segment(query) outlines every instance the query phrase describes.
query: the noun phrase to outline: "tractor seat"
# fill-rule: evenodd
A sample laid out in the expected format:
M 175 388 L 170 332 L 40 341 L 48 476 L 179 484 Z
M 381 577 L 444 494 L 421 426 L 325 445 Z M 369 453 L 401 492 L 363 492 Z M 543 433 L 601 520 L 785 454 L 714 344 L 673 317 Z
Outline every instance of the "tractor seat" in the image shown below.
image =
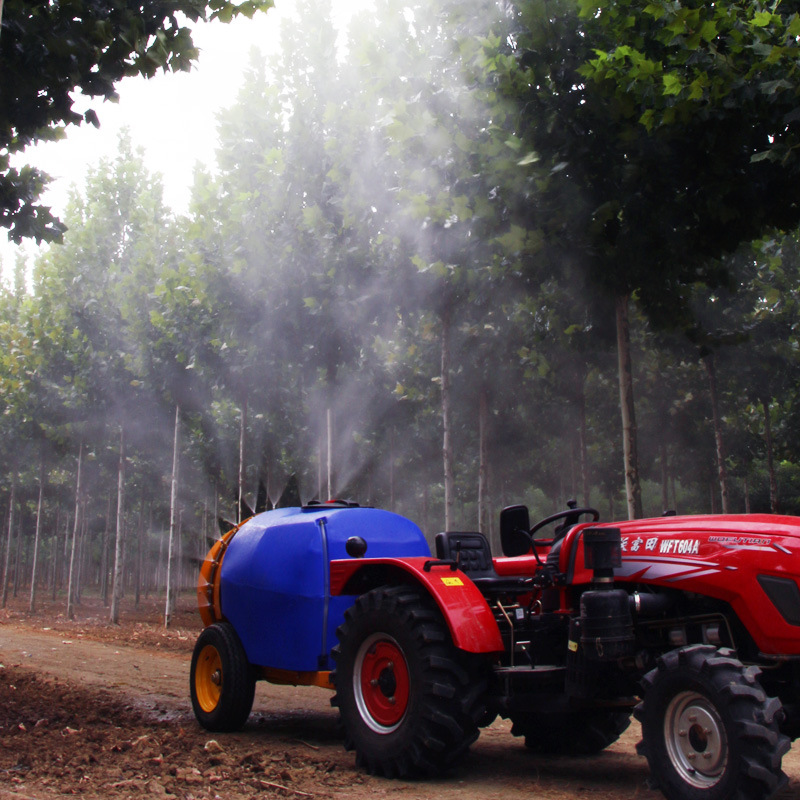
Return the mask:
M 518 593 L 529 587 L 532 579 L 521 577 L 508 577 L 498 575 L 494 568 L 489 542 L 483 534 L 478 532 L 439 532 L 435 538 L 436 555 L 439 560 L 458 562 L 460 568 L 478 587 L 482 592 L 495 594 Z

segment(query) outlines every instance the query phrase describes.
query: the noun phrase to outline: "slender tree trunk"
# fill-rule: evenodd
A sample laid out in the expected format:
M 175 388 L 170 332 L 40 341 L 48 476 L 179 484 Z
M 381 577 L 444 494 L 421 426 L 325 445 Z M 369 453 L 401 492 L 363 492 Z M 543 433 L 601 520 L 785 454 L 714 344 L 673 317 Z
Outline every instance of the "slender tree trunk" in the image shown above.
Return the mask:
M 74 611 L 75 595 L 75 575 L 77 542 L 80 522 L 81 478 L 83 445 L 81 441 L 79 453 L 77 469 L 75 510 L 68 575 L 67 600 L 67 619 L 74 620 L 75 615 Z
M 578 409 L 579 423 L 578 427 L 579 437 L 579 463 L 582 497 L 582 502 L 585 507 L 589 505 L 590 501 L 590 487 L 588 457 L 588 440 L 586 406 L 585 379 L 585 372 L 581 371 L 578 389 Z
M 140 497 L 138 526 L 136 539 L 135 570 L 135 608 L 138 609 L 140 605 L 141 597 L 142 569 L 142 545 L 144 526 L 145 503 L 142 494 Z
M 58 561 L 57 570 L 57 576 L 56 584 L 53 589 L 52 600 L 55 602 L 57 591 L 61 589 L 63 585 L 65 575 L 68 553 L 69 532 L 71 524 L 71 515 L 67 511 L 64 529 L 64 538 L 63 550 Z M 57 540 L 56 545 L 61 549 Z
M 184 571 L 183 566 L 185 562 L 183 550 L 183 508 L 181 507 L 178 512 L 178 522 L 176 540 L 176 548 L 175 567 L 174 571 L 176 576 L 175 585 L 176 586 L 175 593 L 176 598 L 173 604 L 173 610 L 177 603 L 177 596 L 180 592 L 180 588 L 183 584 L 183 575 Z
M 31 574 L 30 599 L 29 602 L 29 611 L 32 615 L 35 611 L 37 568 L 41 530 L 41 524 L 43 508 L 44 482 L 45 471 L 44 458 L 44 453 L 42 452 L 40 458 L 39 493 L 37 507 L 36 521 L 34 541 L 33 560 Z
M 744 486 L 745 504 L 745 513 L 750 515 L 751 511 L 750 492 L 749 483 L 749 479 L 747 475 L 745 475 L 743 481 Z
M 454 457 L 452 439 L 451 400 L 451 333 L 452 317 L 451 310 L 448 308 L 443 311 L 441 319 L 442 325 L 441 358 L 441 407 L 443 434 L 444 506 L 445 516 L 445 530 L 452 530 L 455 500 L 454 493 Z
M 68 511 L 64 529 L 64 540 L 59 579 L 59 589 L 63 586 L 66 575 L 68 570 L 67 567 L 69 561 L 70 551 L 70 536 L 69 534 L 73 523 L 71 514 Z
M 106 520 L 103 535 L 101 561 L 101 574 L 100 578 L 101 584 L 101 594 L 103 606 L 108 608 L 109 602 L 109 549 L 110 527 L 111 503 L 111 497 L 109 493 L 107 500 Z
M 144 550 L 143 559 L 147 559 L 148 565 L 152 566 L 152 552 L 151 535 L 153 528 L 153 507 L 151 502 L 148 507 L 147 536 L 145 542 L 146 546 Z M 144 569 L 144 588 L 145 598 L 148 598 L 150 590 L 155 584 L 157 580 L 157 574 L 155 569 Z M 218 508 L 215 508 L 215 521 L 217 518 L 217 514 Z M 215 498 L 217 497 L 215 483 Z
M 423 531 L 427 533 L 430 527 L 429 513 L 430 509 L 429 496 L 429 490 L 427 482 L 423 484 L 422 491 L 423 492 L 422 505 Z
M 641 490 L 638 461 L 637 426 L 636 425 L 630 340 L 629 311 L 629 296 L 625 295 L 616 299 L 616 318 L 620 401 L 623 435 L 624 466 L 628 515 L 629 519 L 641 518 L 643 514 Z
M 14 580 L 13 596 L 16 600 L 20 584 L 20 578 L 22 571 L 22 557 L 24 545 L 23 538 L 23 515 L 20 513 L 17 523 L 17 531 L 15 553 Z
M 767 398 L 762 400 L 762 406 L 764 411 L 765 429 L 765 444 L 767 459 L 770 500 L 770 511 L 774 514 L 778 514 L 778 490 L 774 460 L 774 446 L 771 425 L 770 402 Z
M 570 437 L 569 456 L 569 470 L 570 482 L 569 493 L 570 499 L 578 499 L 578 482 L 579 460 L 578 452 L 579 444 L 575 437 Z
M 164 553 L 165 543 L 169 532 L 162 530 L 159 534 L 159 548 L 155 573 L 155 587 L 160 586 L 162 580 L 164 580 L 164 587 L 166 592 L 166 580 L 164 576 Z
M 666 512 L 669 508 L 669 479 L 667 442 L 662 439 L 660 446 L 661 478 L 662 511 Z
M 78 541 L 78 548 L 76 560 L 75 597 L 76 604 L 80 605 L 82 600 L 83 578 L 86 566 L 85 546 L 88 536 L 88 515 L 87 510 L 89 503 L 89 498 L 84 498 L 81 503 L 81 523 Z
M 327 435 L 327 499 L 331 501 L 334 497 L 333 443 L 333 428 L 334 422 L 332 409 L 328 408 L 326 413 Z
M 204 557 L 207 550 L 208 532 L 209 499 L 207 493 L 204 493 L 204 502 L 202 520 L 199 543 L 198 544 L 198 557 L 202 560 Z
M 113 624 L 119 624 L 121 598 L 123 593 L 123 553 L 124 531 L 124 497 L 125 475 L 125 435 L 124 426 L 120 426 L 119 456 L 118 471 L 118 485 L 116 519 L 114 561 L 111 607 L 109 621 Z
M 674 467 L 670 474 L 670 480 L 672 500 L 672 509 L 678 514 L 678 503 L 676 483 L 675 472 Z
M 324 452 L 323 437 L 320 435 L 318 442 L 318 459 L 317 482 L 317 500 L 323 501 L 324 466 L 323 468 L 324 458 Z
M 170 626 L 172 613 L 174 605 L 172 572 L 173 566 L 177 517 L 177 498 L 179 455 L 179 439 L 180 407 L 176 405 L 173 450 L 173 459 L 171 485 L 169 541 L 168 545 L 165 613 L 165 628 Z
M 721 509 L 723 514 L 729 514 L 729 503 L 728 480 L 725 458 L 725 453 L 721 422 L 714 356 L 713 353 L 703 357 L 703 362 L 707 372 L 712 410 L 713 424 L 715 441 L 718 481 L 721 500 Z
M 496 536 L 496 528 L 495 501 L 492 493 L 493 479 L 493 473 L 490 453 L 487 457 L 486 478 L 486 499 L 485 503 L 486 523 L 486 535 L 490 542 L 492 552 L 500 552 L 502 548 Z
M 489 413 L 487 389 L 482 386 L 479 397 L 479 410 L 478 419 L 479 441 L 478 497 L 478 530 L 484 533 L 488 532 L 488 456 L 487 433 Z
M 389 452 L 389 480 L 390 502 L 390 511 L 394 512 L 396 507 L 395 506 L 395 441 L 396 431 L 393 425 L 390 431 Z
M 59 545 L 60 509 L 60 505 L 56 507 L 56 517 L 52 539 L 52 557 L 50 593 L 52 601 L 55 601 L 58 582 L 59 561 L 58 557 Z
M 12 483 L 10 492 L 8 522 L 8 526 L 4 564 L 2 596 L 2 607 L 5 608 L 7 604 L 9 586 L 12 544 L 14 520 L 14 508 L 16 500 L 16 473 L 12 478 Z
M 242 403 L 240 427 L 239 452 L 238 489 L 237 516 L 237 523 L 243 522 L 243 498 L 244 500 L 245 445 L 248 404 L 246 395 Z

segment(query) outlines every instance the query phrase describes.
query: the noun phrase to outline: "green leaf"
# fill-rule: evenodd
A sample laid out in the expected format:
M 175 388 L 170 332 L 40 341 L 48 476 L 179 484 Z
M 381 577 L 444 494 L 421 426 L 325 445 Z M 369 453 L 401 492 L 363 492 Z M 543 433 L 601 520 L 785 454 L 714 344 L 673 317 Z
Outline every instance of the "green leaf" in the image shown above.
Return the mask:
M 591 17 L 604 8 L 608 4 L 600 0 L 579 0 L 579 14 L 584 17 Z
M 777 80 L 764 82 L 760 84 L 760 90 L 767 95 L 773 95 L 782 90 L 792 90 L 794 87 L 790 82 L 784 79 L 779 79 Z
M 656 120 L 656 114 L 654 109 L 649 108 L 640 117 L 639 121 L 646 129 L 649 132 L 653 130 Z
M 682 92 L 683 86 L 680 77 L 674 73 L 668 73 L 663 76 L 664 95 L 671 96 L 669 95 L 677 96 Z
M 520 166 L 526 166 L 540 161 L 540 158 L 538 154 L 532 151 L 528 154 L 516 163 Z
M 768 27 L 774 19 L 779 22 L 781 18 L 767 11 L 761 11 L 755 13 L 752 20 L 752 24 L 758 27 Z
M 702 39 L 708 43 L 715 39 L 718 34 L 718 28 L 716 22 L 712 20 L 707 20 L 702 25 L 700 29 L 700 35 Z
M 509 231 L 495 239 L 507 252 L 513 253 L 517 253 L 524 250 L 527 238 L 527 230 L 520 226 L 512 225 Z
M 643 9 L 644 13 L 648 14 L 657 20 L 661 19 L 666 13 L 665 8 L 661 4 L 650 3 Z
M 696 78 L 689 86 L 689 91 L 688 98 L 691 100 L 698 100 L 702 99 L 705 93 L 705 89 L 707 88 L 708 80 L 704 74 Z

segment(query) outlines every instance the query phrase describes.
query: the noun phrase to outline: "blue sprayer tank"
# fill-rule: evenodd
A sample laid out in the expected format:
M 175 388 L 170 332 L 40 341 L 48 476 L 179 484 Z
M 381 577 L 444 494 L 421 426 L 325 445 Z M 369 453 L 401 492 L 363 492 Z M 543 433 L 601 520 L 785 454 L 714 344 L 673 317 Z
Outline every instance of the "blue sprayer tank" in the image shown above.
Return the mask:
M 331 669 L 330 651 L 336 643 L 336 629 L 342 623 L 345 610 L 353 604 L 355 598 L 347 596 L 331 597 L 329 590 L 329 560 L 349 558 L 344 547 L 350 537 L 359 536 L 367 542 L 367 558 L 430 556 L 430 549 L 421 530 L 412 521 L 393 513 L 372 508 L 323 506 L 280 509 L 259 514 L 244 523 L 228 542 L 219 570 L 219 599 L 222 615 L 233 625 L 241 640 L 249 662 L 254 665 L 301 672 Z

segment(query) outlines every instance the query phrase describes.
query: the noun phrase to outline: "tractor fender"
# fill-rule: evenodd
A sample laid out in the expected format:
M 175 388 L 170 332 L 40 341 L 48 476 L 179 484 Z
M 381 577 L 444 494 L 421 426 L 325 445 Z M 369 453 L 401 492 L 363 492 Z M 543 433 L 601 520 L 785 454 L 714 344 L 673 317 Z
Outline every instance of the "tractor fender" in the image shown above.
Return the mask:
M 504 648 L 501 635 L 493 614 L 481 592 L 466 574 L 447 565 L 438 564 L 425 557 L 409 558 L 353 559 L 331 560 L 330 565 L 330 579 L 331 595 L 360 595 L 379 586 L 404 583 L 420 585 L 435 600 L 447 624 L 456 647 L 467 652 L 483 654 L 502 652 Z

